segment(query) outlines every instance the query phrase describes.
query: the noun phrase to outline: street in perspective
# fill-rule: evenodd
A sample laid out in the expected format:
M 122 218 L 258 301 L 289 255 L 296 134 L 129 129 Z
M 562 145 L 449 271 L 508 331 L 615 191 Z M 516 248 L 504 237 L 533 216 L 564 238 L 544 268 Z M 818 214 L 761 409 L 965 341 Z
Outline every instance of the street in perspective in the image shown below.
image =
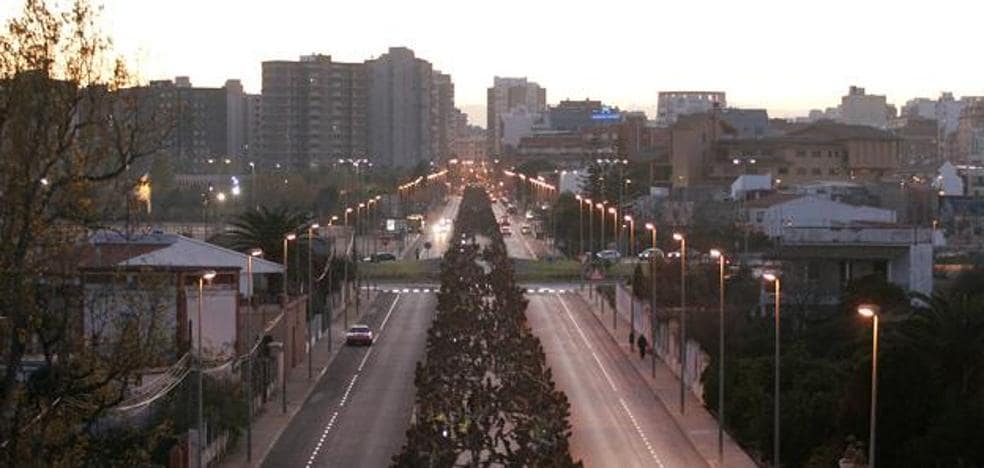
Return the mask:
M 967 57 L 980 29 L 974 4 L 871 1 L 861 5 L 700 2 L 577 4 L 500 2 L 479 11 L 437 2 L 314 3 L 245 1 L 235 3 L 13 0 L 0 5 L 0 250 L 0 467 L 550 467 L 765 468 L 984 467 L 984 65 Z

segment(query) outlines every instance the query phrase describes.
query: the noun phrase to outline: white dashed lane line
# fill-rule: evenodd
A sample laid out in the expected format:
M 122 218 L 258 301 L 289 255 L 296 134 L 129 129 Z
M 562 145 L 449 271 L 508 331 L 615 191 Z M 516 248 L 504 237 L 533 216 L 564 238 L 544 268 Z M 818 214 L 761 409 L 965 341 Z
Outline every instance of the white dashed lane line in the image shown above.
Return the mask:
M 333 426 L 340 412 L 335 410 L 327 424 L 323 429 L 322 433 L 306 464 L 306 468 L 310 468 L 313 464 L 321 450 L 329 433 Z M 346 404 L 350 394 L 373 349 L 368 348 L 360 363 L 356 372 L 352 377 L 339 403 L 339 408 L 343 408 Z M 380 327 L 377 340 L 381 338 L 383 330 L 400 298 L 399 291 L 393 291 L 397 293 Z M 322 372 L 323 375 L 327 369 L 327 365 Z
M 617 394 L 618 390 L 610 375 L 591 344 L 588 340 L 583 330 L 574 319 L 570 310 L 560 294 L 555 295 L 560 302 L 569 320 L 575 327 L 582 340 L 591 354 L 613 392 Z M 619 403 L 632 422 L 635 429 L 640 438 L 643 442 L 658 467 L 663 468 L 664 464 L 653 448 L 650 442 L 632 412 L 623 398 L 619 395 Z

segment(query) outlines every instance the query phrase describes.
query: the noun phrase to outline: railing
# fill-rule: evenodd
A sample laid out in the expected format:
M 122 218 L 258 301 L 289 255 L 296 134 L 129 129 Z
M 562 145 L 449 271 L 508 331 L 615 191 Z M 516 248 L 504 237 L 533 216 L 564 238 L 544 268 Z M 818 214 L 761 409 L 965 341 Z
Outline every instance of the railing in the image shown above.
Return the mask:
M 782 243 L 787 245 L 804 244 L 853 244 L 876 245 L 905 245 L 932 242 L 932 229 L 916 227 L 785 227 L 782 231 Z

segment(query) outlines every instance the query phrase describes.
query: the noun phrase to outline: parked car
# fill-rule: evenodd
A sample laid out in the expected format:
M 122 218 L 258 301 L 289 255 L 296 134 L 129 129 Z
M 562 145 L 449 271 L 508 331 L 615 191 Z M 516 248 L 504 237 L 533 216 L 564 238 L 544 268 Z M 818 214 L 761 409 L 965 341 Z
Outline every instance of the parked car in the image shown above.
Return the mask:
M 596 253 L 595 256 L 599 259 L 611 262 L 618 262 L 622 257 L 621 253 L 616 250 L 609 249 L 603 250 Z
M 526 235 L 530 235 L 532 231 L 532 230 L 530 226 L 531 225 L 525 224 L 521 226 L 521 234 Z
M 507 207 L 507 210 L 506 210 L 508 214 L 516 214 L 517 212 L 517 210 L 515 206 L 511 204 Z
M 372 257 L 372 262 L 380 262 L 393 261 L 397 260 L 395 254 L 388 252 L 376 252 Z
M 346 345 L 356 345 L 371 346 L 373 342 L 373 334 L 368 325 L 360 324 L 355 324 L 350 327 L 345 336 L 345 341 Z
M 666 257 L 663 251 L 659 249 L 650 247 L 651 248 L 647 248 L 640 252 L 637 255 L 640 260 L 648 260 L 651 258 L 662 259 Z
M 511 226 L 507 225 L 502 225 L 500 229 L 501 234 L 504 236 L 510 236 L 512 235 Z

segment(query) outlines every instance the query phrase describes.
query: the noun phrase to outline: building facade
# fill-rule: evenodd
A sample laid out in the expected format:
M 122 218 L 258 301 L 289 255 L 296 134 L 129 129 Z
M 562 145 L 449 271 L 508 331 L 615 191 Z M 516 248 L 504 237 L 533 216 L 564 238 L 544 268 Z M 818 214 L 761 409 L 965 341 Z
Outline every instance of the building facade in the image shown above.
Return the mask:
M 680 116 L 705 112 L 709 111 L 715 108 L 723 108 L 727 106 L 725 92 L 715 91 L 663 91 L 658 93 L 657 123 L 662 126 L 668 126 L 674 124 Z
M 281 164 L 299 169 L 323 166 L 338 158 L 366 157 L 367 152 L 366 91 L 367 85 L 366 68 L 363 64 L 334 62 L 329 55 L 304 55 L 297 61 L 267 61 L 262 63 L 262 97 L 260 101 L 261 116 L 258 135 L 261 156 L 265 165 Z
M 894 117 L 894 111 L 890 111 L 885 96 L 866 94 L 864 87 L 851 86 L 847 95 L 842 97 L 840 108 L 840 122 L 852 125 L 863 125 L 886 129 L 890 117 Z
M 488 153 L 494 155 L 501 155 L 504 151 L 502 139 L 504 135 L 502 117 L 507 114 L 520 108 L 524 109 L 524 113 L 533 116 L 533 120 L 539 120 L 547 110 L 546 95 L 546 89 L 524 77 L 518 78 L 501 77 L 495 76 L 493 86 L 487 89 L 487 123 Z

